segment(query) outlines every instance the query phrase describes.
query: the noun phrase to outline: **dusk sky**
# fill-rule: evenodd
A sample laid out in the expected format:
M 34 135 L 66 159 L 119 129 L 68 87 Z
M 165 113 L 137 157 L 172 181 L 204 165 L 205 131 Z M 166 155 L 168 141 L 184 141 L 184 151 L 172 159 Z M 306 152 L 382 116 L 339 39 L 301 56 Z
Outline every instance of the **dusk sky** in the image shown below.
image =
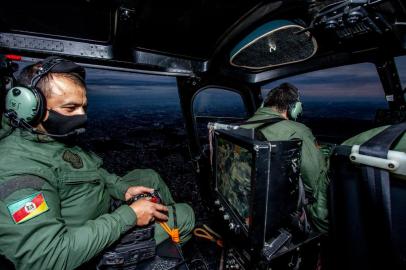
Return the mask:
M 290 82 L 294 84 L 300 89 L 303 100 L 324 99 L 328 101 L 362 101 L 366 99 L 370 100 L 373 99 L 378 101 L 380 99 L 385 102 L 383 90 L 375 66 L 370 63 L 364 63 L 352 65 L 332 68 L 300 75 L 274 82 L 269 84 L 264 87 L 264 92 L 284 81 Z M 403 87 L 406 88 L 406 56 L 396 58 L 396 62 Z
M 149 110 L 160 109 L 180 112 L 176 81 L 174 77 L 139 74 L 135 73 L 111 71 L 99 69 L 87 69 L 87 77 L 89 104 L 89 111 L 100 107 L 121 108 L 143 108 Z M 374 64 L 364 63 L 348 66 L 338 67 L 304 74 L 273 82 L 263 86 L 263 96 L 272 88 L 282 82 L 287 81 L 294 84 L 300 89 L 302 101 L 306 104 L 317 102 L 328 106 L 338 102 L 373 102 L 376 106 L 385 107 L 386 105 L 382 88 Z M 195 100 L 195 107 L 197 111 L 206 112 L 208 107 L 215 108 L 224 108 L 230 111 L 238 111 L 243 114 L 240 97 L 233 93 L 213 89 L 202 93 Z M 406 87 L 406 55 L 396 59 L 403 87 Z
M 383 97 L 382 88 L 380 84 L 378 75 L 373 64 L 367 63 L 339 67 L 308 73 L 285 79 L 268 84 L 263 87 L 264 91 L 271 88 L 282 81 L 288 81 L 297 85 L 301 90 L 302 97 L 314 97 L 333 98 L 340 97 L 344 98 L 349 97 Z M 88 69 L 88 77 L 87 81 L 92 90 L 89 92 L 97 91 L 97 95 L 103 96 L 112 94 L 122 96 L 132 95 L 136 93 L 141 95 L 148 91 L 150 95 L 162 95 L 169 96 L 176 93 L 176 83 L 174 77 L 148 75 L 124 72 L 117 72 L 104 70 Z M 396 58 L 403 85 L 405 86 L 406 82 L 406 56 Z

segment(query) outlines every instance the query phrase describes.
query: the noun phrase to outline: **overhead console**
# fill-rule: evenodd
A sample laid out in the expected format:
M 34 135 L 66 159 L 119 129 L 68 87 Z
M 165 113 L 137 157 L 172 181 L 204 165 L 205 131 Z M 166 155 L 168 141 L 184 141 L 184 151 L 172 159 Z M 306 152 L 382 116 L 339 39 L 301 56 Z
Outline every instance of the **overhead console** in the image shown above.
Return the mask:
M 249 32 L 230 50 L 229 59 L 230 65 L 254 71 L 259 71 L 306 61 L 325 53 L 342 51 L 351 52 L 380 47 L 395 54 L 401 49 L 406 49 L 406 8 L 402 1 L 392 0 L 346 0 L 342 1 L 311 1 L 308 7 L 308 15 L 295 14 L 290 17 L 276 17 Z
M 379 37 L 382 42 L 382 35 L 387 35 L 396 38 L 402 42 L 401 46 L 406 49 L 406 44 L 404 40 L 406 33 L 406 21 L 403 20 L 406 16 L 403 4 L 395 0 L 348 0 L 337 2 L 324 7 L 317 12 L 308 28 L 314 35 L 319 36 L 327 34 L 336 39 L 340 43 L 361 37 L 364 38 L 360 41 L 371 46 L 371 40 L 367 40 L 367 38 Z

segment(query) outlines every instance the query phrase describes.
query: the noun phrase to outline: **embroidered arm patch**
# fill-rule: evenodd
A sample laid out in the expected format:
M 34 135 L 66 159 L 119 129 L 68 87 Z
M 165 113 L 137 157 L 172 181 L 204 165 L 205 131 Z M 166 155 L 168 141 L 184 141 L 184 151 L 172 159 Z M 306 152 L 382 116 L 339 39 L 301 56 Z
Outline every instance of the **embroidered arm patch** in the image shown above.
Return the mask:
M 31 175 L 21 175 L 14 178 L 8 180 L 0 185 L 0 200 L 4 200 L 5 199 L 11 194 L 18 190 L 29 188 L 31 188 L 37 190 L 41 190 L 41 189 L 44 184 L 45 183 L 43 179 L 37 176 Z
M 10 214 L 14 222 L 17 224 L 24 222 L 44 213 L 49 210 L 47 203 L 42 192 L 38 192 L 31 195 L 21 200 L 7 205 Z

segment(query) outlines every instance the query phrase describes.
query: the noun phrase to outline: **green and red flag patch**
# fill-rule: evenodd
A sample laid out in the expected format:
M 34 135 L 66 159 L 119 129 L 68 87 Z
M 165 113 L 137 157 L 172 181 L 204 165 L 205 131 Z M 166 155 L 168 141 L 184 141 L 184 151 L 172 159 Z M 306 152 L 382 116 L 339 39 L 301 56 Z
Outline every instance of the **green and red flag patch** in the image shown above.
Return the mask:
M 19 201 L 12 203 L 7 206 L 10 213 L 12 217 L 14 222 L 17 224 L 24 222 L 37 216 L 49 210 L 48 206 L 42 193 L 43 192 L 39 192 L 31 195 Z

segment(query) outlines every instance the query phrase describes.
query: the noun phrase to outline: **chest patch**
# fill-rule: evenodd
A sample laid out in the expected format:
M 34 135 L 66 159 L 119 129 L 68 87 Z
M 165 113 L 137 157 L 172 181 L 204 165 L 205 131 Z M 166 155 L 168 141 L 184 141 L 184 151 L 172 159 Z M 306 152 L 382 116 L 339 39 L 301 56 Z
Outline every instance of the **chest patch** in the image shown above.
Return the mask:
M 83 162 L 80 156 L 79 155 L 72 152 L 68 150 L 65 150 L 62 157 L 64 161 L 65 161 L 71 164 L 72 167 L 76 169 L 79 169 L 83 167 Z
M 48 206 L 42 192 L 38 192 L 31 195 L 19 201 L 7 205 L 10 214 L 14 222 L 17 224 L 24 222 L 33 218 L 49 210 Z

